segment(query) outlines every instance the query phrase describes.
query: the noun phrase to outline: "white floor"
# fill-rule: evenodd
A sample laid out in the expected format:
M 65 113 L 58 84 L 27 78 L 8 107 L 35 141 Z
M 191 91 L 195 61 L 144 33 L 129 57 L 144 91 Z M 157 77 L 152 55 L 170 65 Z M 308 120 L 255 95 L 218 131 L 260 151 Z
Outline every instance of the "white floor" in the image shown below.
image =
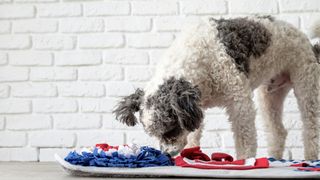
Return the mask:
M 30 163 L 8 162 L 0 162 L 0 180 L 90 180 L 111 179 L 109 178 L 95 178 L 79 177 L 75 177 L 67 175 L 57 163 L 35 163 L 37 162 Z M 119 178 L 113 178 L 112 179 L 119 180 L 123 180 L 125 179 Z M 155 178 L 148 178 L 148 180 L 152 180 Z M 167 180 L 173 179 L 171 178 L 164 178 Z M 179 180 L 185 179 L 183 178 L 179 178 Z M 127 177 L 126 180 L 128 180 Z M 137 179 L 139 178 L 134 178 Z

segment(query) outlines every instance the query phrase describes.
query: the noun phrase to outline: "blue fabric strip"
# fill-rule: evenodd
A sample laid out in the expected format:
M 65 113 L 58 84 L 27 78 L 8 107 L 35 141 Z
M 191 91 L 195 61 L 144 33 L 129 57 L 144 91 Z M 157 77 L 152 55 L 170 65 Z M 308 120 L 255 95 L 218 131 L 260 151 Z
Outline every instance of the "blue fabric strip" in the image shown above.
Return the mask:
M 140 148 L 140 152 L 137 157 L 132 155 L 128 158 L 121 154 L 118 154 L 118 152 L 114 152 L 110 155 L 108 155 L 103 151 L 99 151 L 98 148 L 95 148 L 92 153 L 88 152 L 83 152 L 80 154 L 75 151 L 70 152 L 64 160 L 75 165 L 87 166 L 108 167 L 119 167 L 138 168 L 143 167 L 166 166 L 173 166 L 174 164 L 169 155 L 165 154 L 160 151 L 150 147 L 144 146 Z

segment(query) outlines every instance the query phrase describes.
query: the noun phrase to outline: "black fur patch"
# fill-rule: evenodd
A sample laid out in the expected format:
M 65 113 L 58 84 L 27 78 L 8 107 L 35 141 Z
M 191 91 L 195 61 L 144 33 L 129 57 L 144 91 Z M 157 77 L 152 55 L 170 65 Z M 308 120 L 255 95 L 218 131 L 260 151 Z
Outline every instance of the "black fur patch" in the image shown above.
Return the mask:
M 123 123 L 127 124 L 129 126 L 133 126 L 137 124 L 137 119 L 134 115 L 134 113 L 140 110 L 140 107 L 144 93 L 141 89 L 137 89 L 134 94 L 132 94 L 123 98 L 118 104 L 114 111 L 112 112 L 116 115 L 116 119 Z
M 237 18 L 235 19 L 225 19 L 215 20 L 218 25 L 217 28 L 219 32 L 218 35 L 222 42 L 226 48 L 227 54 L 233 58 L 238 69 L 248 75 L 249 71 L 249 58 L 253 55 L 254 57 L 258 57 L 262 55 L 266 50 L 269 46 L 271 42 L 271 34 L 263 25 L 258 22 L 254 22 L 253 20 L 249 20 L 246 18 Z
M 320 62 L 320 43 L 316 43 L 313 47 L 313 51 L 318 61 L 319 64 Z
M 199 127 L 203 117 L 202 111 L 199 105 L 201 95 L 200 90 L 189 82 L 182 78 L 178 79 L 171 77 L 162 84 L 153 96 L 147 97 L 146 108 L 150 109 L 151 108 L 155 111 L 152 119 L 153 121 L 151 129 L 152 133 L 157 136 L 161 136 L 167 141 L 173 140 L 185 129 L 189 131 L 193 131 Z

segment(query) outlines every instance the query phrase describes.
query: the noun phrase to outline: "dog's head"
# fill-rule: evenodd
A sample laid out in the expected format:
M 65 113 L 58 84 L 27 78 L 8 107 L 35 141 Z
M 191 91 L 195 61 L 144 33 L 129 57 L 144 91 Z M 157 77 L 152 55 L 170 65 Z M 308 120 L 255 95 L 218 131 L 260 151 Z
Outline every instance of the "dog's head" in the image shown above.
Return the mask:
M 113 112 L 115 113 L 117 120 L 129 126 L 137 125 L 138 121 L 134 114 L 134 113 L 139 111 L 140 116 L 139 120 L 142 124 L 146 132 L 150 135 L 156 137 L 159 141 L 162 149 L 167 152 L 172 154 L 176 154 L 182 149 L 183 149 L 187 142 L 187 135 L 191 132 L 199 128 L 203 118 L 203 114 L 199 104 L 201 94 L 199 89 L 183 78 L 178 79 L 171 77 L 158 87 L 157 91 L 146 97 L 145 94 L 141 89 L 137 89 L 135 93 L 123 98 L 119 103 Z

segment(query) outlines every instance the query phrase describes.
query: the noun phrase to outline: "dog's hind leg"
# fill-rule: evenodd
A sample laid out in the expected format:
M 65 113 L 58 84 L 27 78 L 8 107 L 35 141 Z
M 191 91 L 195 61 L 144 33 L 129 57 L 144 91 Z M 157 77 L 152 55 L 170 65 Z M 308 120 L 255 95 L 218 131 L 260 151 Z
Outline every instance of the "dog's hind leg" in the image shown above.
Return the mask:
M 259 94 L 259 101 L 260 107 L 262 114 L 262 116 L 264 123 L 265 132 L 267 136 L 268 152 L 269 156 L 279 159 L 282 158 L 283 152 L 284 150 L 287 133 L 286 129 L 285 129 L 282 121 L 283 103 L 286 96 L 292 87 L 288 83 L 283 86 L 279 88 L 273 86 L 273 84 L 261 85 L 258 90 Z M 273 81 L 277 82 L 277 79 Z
M 304 153 L 305 159 L 310 160 L 314 160 L 318 158 L 319 148 L 319 123 L 318 125 L 319 117 L 319 93 L 320 89 L 319 85 L 320 69 L 320 64 L 316 63 L 310 63 L 298 68 L 294 72 L 293 70 L 291 80 L 293 83 L 294 93 L 297 99 L 299 108 L 300 109 L 303 126 Z

